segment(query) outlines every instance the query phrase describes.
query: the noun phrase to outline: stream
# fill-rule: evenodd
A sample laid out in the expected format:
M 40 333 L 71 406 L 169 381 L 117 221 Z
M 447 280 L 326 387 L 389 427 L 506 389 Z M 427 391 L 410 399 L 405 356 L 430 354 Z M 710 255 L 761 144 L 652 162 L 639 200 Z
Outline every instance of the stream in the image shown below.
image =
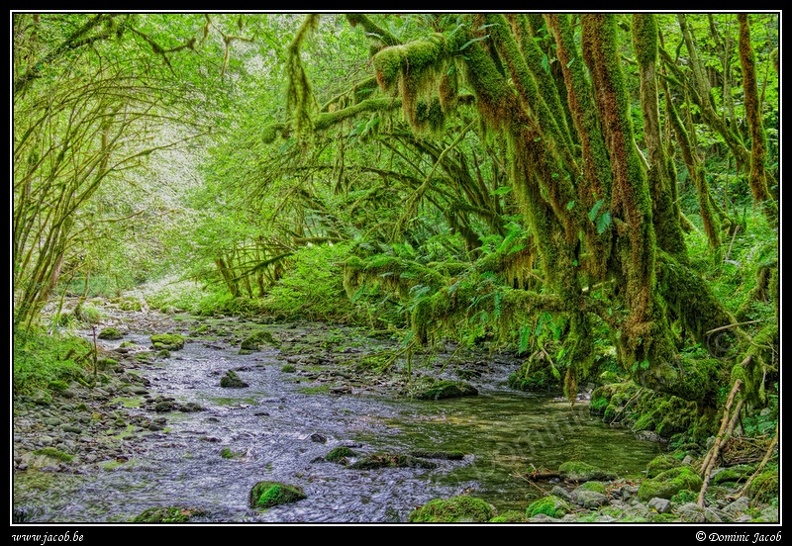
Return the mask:
M 142 364 L 132 371 L 145 379 L 147 394 L 121 396 L 118 402 L 132 413 L 167 418 L 163 430 L 139 431 L 125 439 L 138 447 L 129 456 L 82 466 L 79 472 L 49 474 L 43 482 L 41 472 L 32 469 L 14 474 L 14 507 L 24 507 L 36 522 L 126 522 L 150 507 L 185 506 L 204 512 L 192 521 L 215 522 L 404 522 L 412 510 L 434 498 L 467 493 L 487 500 L 499 510 L 522 510 L 544 490 L 516 475 L 538 469 L 554 469 L 569 460 L 584 461 L 623 476 L 638 475 L 663 448 L 659 444 L 636 439 L 629 431 L 611 428 L 589 415 L 585 402 L 572 406 L 566 401 L 514 391 L 506 386 L 506 379 L 519 363 L 491 366 L 471 381 L 480 395 L 432 402 L 389 397 L 354 389 L 334 390 L 314 381 L 298 363 L 296 372 L 282 371 L 286 361 L 280 349 L 271 346 L 250 354 L 240 354 L 238 342 L 220 337 L 190 335 L 186 321 L 174 329 L 188 337 L 183 349 Z M 381 451 L 407 453 L 414 450 L 461 451 L 466 455 L 460 460 L 436 459 L 437 468 L 388 468 L 360 470 L 324 460 L 325 455 L 337 446 L 348 446 L 363 454 Z M 260 480 L 282 481 L 302 487 L 307 499 L 261 511 L 249 508 L 250 488 Z M 196 403 L 203 411 L 155 413 L 141 400 L 168 396 L 181 404 Z M 122 340 L 100 342 L 106 350 L 116 349 L 123 340 L 148 348 L 151 333 L 129 331 Z M 286 339 L 308 335 L 297 327 L 268 325 L 275 338 Z M 220 377 L 232 369 L 249 387 L 221 388 Z M 377 345 L 365 341 L 352 349 L 344 348 L 340 352 L 366 352 Z

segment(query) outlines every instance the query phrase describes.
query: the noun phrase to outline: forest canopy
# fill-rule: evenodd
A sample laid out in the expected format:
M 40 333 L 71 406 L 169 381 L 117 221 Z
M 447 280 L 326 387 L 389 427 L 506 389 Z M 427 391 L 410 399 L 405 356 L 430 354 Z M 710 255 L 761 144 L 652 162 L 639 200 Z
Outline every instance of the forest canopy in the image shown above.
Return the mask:
M 415 14 L 121 13 L 13 13 L 13 326 L 15 334 L 41 325 L 45 305 L 65 295 L 113 295 L 169 276 L 199 282 L 208 292 L 201 301 L 166 301 L 199 312 L 250 312 L 355 323 L 402 332 L 405 344 L 423 348 L 441 340 L 513 351 L 533 366 L 548 365 L 570 396 L 601 373 L 605 361 L 644 386 L 710 407 L 721 404 L 735 381 L 741 382 L 748 402 L 761 407 L 777 385 L 779 369 L 779 13 L 419 13 Z

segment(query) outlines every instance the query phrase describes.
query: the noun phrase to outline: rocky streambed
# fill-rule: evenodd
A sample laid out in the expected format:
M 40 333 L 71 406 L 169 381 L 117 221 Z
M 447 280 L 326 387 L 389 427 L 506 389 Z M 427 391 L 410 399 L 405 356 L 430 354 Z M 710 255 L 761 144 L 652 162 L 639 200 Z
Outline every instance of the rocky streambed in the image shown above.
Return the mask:
M 416 356 L 387 336 L 372 337 L 359 329 L 322 324 L 273 324 L 233 318 L 208 319 L 120 309 L 108 304 L 103 309 L 105 328 L 116 328 L 118 333 L 96 341 L 101 350 L 96 371 L 58 391 L 14 400 L 14 521 L 55 522 L 201 521 L 206 522 L 404 522 L 436 517 L 443 521 L 589 521 L 593 522 L 678 521 L 778 521 L 778 509 L 732 496 L 745 476 L 719 480 L 711 488 L 716 496 L 706 509 L 697 508 L 691 491 L 697 485 L 677 475 L 657 483 L 676 481 L 675 489 L 646 489 L 647 467 L 652 478 L 691 462 L 665 454 L 666 446 L 605 425 L 589 414 L 584 400 L 578 404 L 512 391 L 505 379 L 520 363 L 503 356 L 461 354 L 452 347 Z M 438 499 L 472 499 L 490 508 L 473 516 L 454 504 L 451 516 L 417 516 L 416 509 Z M 151 338 L 167 332 L 172 338 Z

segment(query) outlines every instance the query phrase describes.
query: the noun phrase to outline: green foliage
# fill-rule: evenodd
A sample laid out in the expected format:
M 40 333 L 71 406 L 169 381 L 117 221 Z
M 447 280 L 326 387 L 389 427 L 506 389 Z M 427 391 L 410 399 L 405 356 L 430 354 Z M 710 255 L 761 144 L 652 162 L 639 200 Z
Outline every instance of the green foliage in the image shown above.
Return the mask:
M 52 382 L 81 380 L 91 361 L 89 357 L 94 349 L 85 339 L 68 335 L 47 335 L 36 330 L 26 333 L 15 333 L 13 340 L 13 378 L 14 392 L 18 394 L 31 394 L 38 389 L 47 388 Z
M 264 308 L 270 313 L 285 318 L 306 318 L 312 320 L 345 320 L 353 322 L 358 315 L 347 297 L 342 280 L 342 272 L 341 265 L 348 256 L 350 245 L 345 244 L 306 247 L 296 252 L 289 260 L 289 264 L 284 275 L 270 290 L 263 302 Z

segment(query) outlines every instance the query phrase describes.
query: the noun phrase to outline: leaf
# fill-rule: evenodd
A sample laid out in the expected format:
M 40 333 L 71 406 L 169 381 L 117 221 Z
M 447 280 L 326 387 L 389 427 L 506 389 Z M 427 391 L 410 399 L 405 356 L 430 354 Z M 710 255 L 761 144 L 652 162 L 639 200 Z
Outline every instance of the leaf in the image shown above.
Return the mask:
M 574 209 L 575 201 L 573 200 L 568 203 L 567 202 L 566 208 L 569 212 L 570 209 L 571 211 L 573 207 Z
M 568 68 L 573 64 L 576 59 L 577 58 L 572 58 L 566 65 L 567 69 Z
M 458 51 L 462 51 L 474 43 L 477 42 L 485 40 L 489 38 L 489 34 L 484 36 L 472 39 L 467 42 L 460 47 Z
M 502 196 L 507 194 L 512 191 L 512 187 L 510 186 L 501 186 L 491 192 L 493 195 L 498 196 Z
M 542 59 L 541 64 L 542 68 L 548 73 L 550 73 L 549 63 L 549 59 L 547 55 L 545 54 Z
M 596 226 L 598 234 L 602 234 L 611 224 L 611 217 L 610 212 L 607 211 L 601 215 L 597 222 Z
M 518 354 L 524 354 L 528 348 L 530 337 L 530 329 L 527 325 L 523 325 L 520 329 L 520 335 L 518 345 Z
M 594 204 L 588 215 L 590 221 L 594 222 L 595 218 L 596 218 L 598 213 L 604 202 L 604 201 L 605 200 L 601 199 Z
M 494 299 L 494 315 L 495 319 L 499 319 L 501 315 L 501 292 L 495 292 Z

